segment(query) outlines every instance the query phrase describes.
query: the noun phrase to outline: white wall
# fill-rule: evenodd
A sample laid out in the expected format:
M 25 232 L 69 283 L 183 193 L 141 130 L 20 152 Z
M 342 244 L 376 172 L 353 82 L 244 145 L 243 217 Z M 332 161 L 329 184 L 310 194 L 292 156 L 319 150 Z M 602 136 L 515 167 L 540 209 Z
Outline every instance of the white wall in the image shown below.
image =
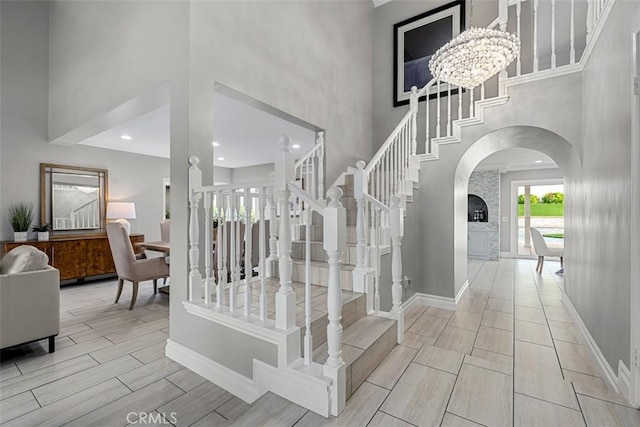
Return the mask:
M 373 80 L 374 102 L 374 113 L 373 127 L 374 143 L 376 148 L 381 145 L 408 110 L 408 106 L 393 107 L 393 25 L 449 3 L 453 0 L 394 0 L 374 9 L 373 39 L 375 48 L 373 59 L 374 75 Z M 474 0 L 473 17 L 473 26 L 486 26 L 498 16 L 497 0 Z M 467 0 L 466 21 L 468 25 L 471 21 L 470 2 Z M 424 136 L 418 140 L 418 152 L 423 152 Z M 423 127 L 419 127 L 419 134 L 423 134 Z M 424 102 L 420 102 L 420 108 L 424 109 Z
M 0 178 L 2 189 L 0 203 L 0 240 L 12 240 L 13 236 L 7 213 L 7 207 L 16 202 L 34 203 L 34 222 L 39 221 L 39 163 L 51 163 L 107 169 L 109 173 L 109 199 L 136 202 L 137 219 L 131 220 L 132 232 L 145 234 L 146 240 L 160 240 L 159 222 L 163 219 L 162 195 L 163 191 L 163 177 L 169 177 L 169 160 L 84 146 L 64 146 L 49 144 L 47 139 L 48 111 L 49 5 L 45 2 L 2 2 L 2 71 L 1 75 L 2 131 L 1 145 L 2 159 Z
M 270 179 L 270 175 L 274 170 L 274 163 L 269 164 L 255 165 L 253 166 L 237 168 L 232 169 L 232 181 L 234 184 L 238 183 L 249 182 L 264 181 Z
M 581 236 L 573 242 L 568 242 L 565 251 L 573 254 L 565 259 L 567 275 L 565 290 L 615 373 L 620 359 L 629 367 L 630 355 L 630 263 L 638 260 L 630 260 L 631 172 L 631 126 L 632 30 L 640 21 L 640 1 L 617 1 L 583 74 L 583 177 L 574 186 L 573 210 L 566 213 L 566 235 Z
M 95 120 L 127 101 L 154 90 L 168 81 L 170 86 L 171 133 L 172 279 L 171 320 L 171 338 L 247 376 L 251 376 L 251 360 L 237 355 L 248 355 L 244 342 L 222 348 L 218 344 L 228 331 L 186 315 L 180 302 L 186 298 L 187 258 L 187 158 L 196 155 L 203 159 L 209 158 L 213 133 L 212 124 L 214 83 L 218 82 L 326 131 L 326 182 L 330 185 L 347 166 L 371 155 L 372 99 L 372 4 L 366 1 L 356 2 L 246 2 L 228 1 L 206 2 L 56 2 L 52 4 L 51 136 L 57 137 Z M 251 346 L 270 364 L 273 360 L 273 349 L 252 341 Z M 211 167 L 201 162 L 204 177 L 211 177 Z

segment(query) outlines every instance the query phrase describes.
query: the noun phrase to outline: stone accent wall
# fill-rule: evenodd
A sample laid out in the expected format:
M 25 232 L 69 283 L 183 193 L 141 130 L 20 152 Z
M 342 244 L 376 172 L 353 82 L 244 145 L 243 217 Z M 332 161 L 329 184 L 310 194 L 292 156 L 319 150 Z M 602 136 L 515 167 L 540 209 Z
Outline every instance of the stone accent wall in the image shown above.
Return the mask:
M 500 174 L 498 170 L 494 171 L 477 171 L 472 173 L 469 182 L 468 193 L 481 197 L 487 205 L 488 209 L 488 222 L 469 222 L 468 225 L 469 230 L 488 232 L 489 237 L 488 260 L 499 260 L 500 236 Z

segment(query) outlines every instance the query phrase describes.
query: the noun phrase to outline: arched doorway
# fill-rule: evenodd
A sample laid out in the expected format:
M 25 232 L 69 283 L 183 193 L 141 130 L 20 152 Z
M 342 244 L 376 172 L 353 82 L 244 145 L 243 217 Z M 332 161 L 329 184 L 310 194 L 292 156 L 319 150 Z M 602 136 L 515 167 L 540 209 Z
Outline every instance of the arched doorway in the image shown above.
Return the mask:
M 481 137 L 463 154 L 456 168 L 454 188 L 454 239 L 456 246 L 454 257 L 454 280 L 456 284 L 466 283 L 467 277 L 467 238 L 468 234 L 467 209 L 469 180 L 473 171 L 483 159 L 497 152 L 513 148 L 524 148 L 541 152 L 553 160 L 559 166 L 565 181 L 565 187 L 569 198 L 573 181 L 579 177 L 581 166 L 579 156 L 573 147 L 566 139 L 555 133 L 545 129 L 529 126 L 512 126 L 490 132 Z M 570 209 L 569 203 L 566 209 Z

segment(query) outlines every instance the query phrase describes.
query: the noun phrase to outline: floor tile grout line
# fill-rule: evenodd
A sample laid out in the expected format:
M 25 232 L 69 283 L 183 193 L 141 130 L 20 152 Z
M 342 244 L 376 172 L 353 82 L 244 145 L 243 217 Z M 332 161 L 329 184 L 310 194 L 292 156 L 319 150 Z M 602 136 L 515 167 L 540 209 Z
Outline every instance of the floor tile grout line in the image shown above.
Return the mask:
M 410 362 L 405 368 L 400 376 L 396 382 L 396 383 L 389 391 L 376 410 L 377 412 L 382 407 L 389 397 L 402 376 L 405 374 L 411 364 L 415 358 L 424 347 L 424 345 L 423 345 L 420 350 L 418 350 Z M 367 377 L 364 382 L 370 382 L 366 380 L 370 377 Z M 356 393 L 352 391 L 352 396 Z M 377 384 L 373 384 L 379 387 Z M 384 387 L 381 387 L 382 388 L 384 389 Z M 369 383 L 372 384 L 374 383 Z
M 417 427 L 418 426 L 414 424 L 407 421 L 403 419 L 393 415 L 381 410 L 376 411 L 376 413 L 379 412 L 398 420 L 410 425 L 413 426 Z M 375 413 L 374 416 L 374 417 L 368 422 L 367 427 L 375 417 Z
M 439 425 L 442 425 L 443 422 L 447 412 L 448 412 L 448 408 L 451 402 L 451 399 L 453 394 L 455 390 L 456 385 L 459 378 L 459 374 L 457 374 L 454 383 L 449 394 L 446 405 L 443 407 L 445 408 L 441 419 Z M 460 373 L 461 369 L 461 367 L 460 367 L 458 372 Z M 451 411 L 452 414 L 457 415 L 452 412 Z
M 578 399 L 578 394 L 575 389 L 575 386 L 571 380 L 571 386 L 579 406 L 581 414 L 586 427 L 588 425 L 587 422 L 584 412 L 582 408 L 582 405 L 579 398 Z
M 29 391 L 35 400 L 39 407 L 39 408 L 34 409 L 23 414 L 17 415 L 10 419 L 0 419 L 0 424 L 6 425 L 7 423 L 11 421 L 29 414 L 39 410 L 43 408 L 43 407 L 38 400 L 34 394 L 32 389 L 31 389 L 27 391 Z M 14 395 L 15 396 L 10 396 L 12 397 L 16 396 Z
M 540 401 L 564 408 L 569 409 L 576 411 L 582 411 L 579 409 L 577 409 L 548 400 L 540 398 L 541 397 L 534 396 L 521 392 L 514 392 L 514 396 L 516 394 Z M 577 401 L 577 397 L 574 393 L 574 397 L 576 397 L 576 401 Z
M 557 348 L 555 342 L 552 337 L 552 339 L 554 352 L 555 353 L 563 380 L 567 380 L 566 379 L 564 375 L 562 363 L 561 363 Z M 542 310 L 545 317 L 545 323 L 550 334 L 551 334 L 551 329 L 549 324 L 549 320 L 547 316 L 547 313 L 543 306 Z M 540 297 L 540 293 L 539 288 L 537 282 L 536 283 L 536 288 L 538 291 L 538 298 L 539 298 L 541 303 L 543 302 L 542 301 Z M 555 280 L 554 283 L 555 285 Z
M 513 336 L 512 353 L 513 351 L 512 368 L 512 425 L 515 425 L 515 394 L 516 386 L 515 388 L 516 368 L 516 332 L 515 305 L 516 307 L 515 299 L 516 277 L 516 273 L 514 269 L 511 279 L 512 284 L 514 291 L 514 296 L 512 305 L 513 311 L 513 323 L 514 327 Z

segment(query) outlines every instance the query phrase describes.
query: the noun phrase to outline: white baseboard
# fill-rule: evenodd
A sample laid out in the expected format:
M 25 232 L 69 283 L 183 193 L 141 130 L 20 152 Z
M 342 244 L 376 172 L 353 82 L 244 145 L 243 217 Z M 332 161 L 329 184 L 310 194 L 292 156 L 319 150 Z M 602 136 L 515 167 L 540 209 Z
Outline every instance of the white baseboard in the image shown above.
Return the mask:
M 619 360 L 618 367 L 618 389 L 620 393 L 628 399 L 629 399 L 630 384 L 631 382 L 630 376 L 630 371 L 622 361 L 623 360 Z
M 628 398 L 629 382 L 629 372 L 621 361 L 618 368 L 619 372 L 617 376 L 602 353 L 597 344 L 591 335 L 579 314 L 566 294 L 563 294 L 562 301 L 570 316 L 580 332 L 601 374 L 601 376 L 606 382 L 608 387 L 617 393 L 624 392 L 624 389 L 621 390 L 620 384 L 625 385 L 624 373 L 620 373 L 620 364 L 626 371 L 626 392 L 625 397 Z
M 253 380 L 241 375 L 234 371 L 221 365 L 182 345 L 168 338 L 165 350 L 166 356 L 226 390 L 248 403 L 252 403 L 268 390 L 260 392 L 255 386 Z
M 518 255 L 511 253 L 513 252 L 500 252 L 500 258 L 516 258 L 517 256 Z
M 455 300 L 455 304 L 457 304 L 467 290 L 470 284 L 469 280 L 466 280 L 462 287 L 461 288 L 456 295 Z
M 455 310 L 456 304 L 456 300 L 453 298 L 444 297 L 433 295 L 421 293 L 416 293 L 403 303 L 403 308 L 406 310 L 414 304 L 425 305 L 431 306 L 448 310 Z
M 286 368 L 280 370 L 258 360 L 254 359 L 254 378 L 257 389 L 265 392 L 270 391 L 326 418 L 329 416 L 331 400 L 331 386 L 329 378 L 323 376 L 322 365 L 315 363 L 308 367 L 303 366 L 302 359 L 298 364 L 298 369 Z

